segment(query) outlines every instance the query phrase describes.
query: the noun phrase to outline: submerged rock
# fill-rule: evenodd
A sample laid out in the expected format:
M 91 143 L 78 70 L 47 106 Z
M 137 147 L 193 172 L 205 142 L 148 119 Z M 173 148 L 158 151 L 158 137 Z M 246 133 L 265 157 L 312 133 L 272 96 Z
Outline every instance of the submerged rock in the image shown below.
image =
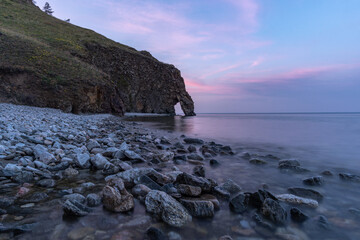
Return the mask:
M 163 221 L 172 226 L 177 227 L 181 227 L 192 220 L 191 216 L 185 208 L 178 202 L 173 198 L 164 192 L 155 190 L 152 190 L 147 194 L 145 202 L 146 208 L 147 211 L 154 214 L 159 215 Z
M 179 184 L 177 187 L 178 191 L 183 195 L 187 196 L 191 196 L 195 197 L 200 195 L 201 193 L 201 188 L 199 187 L 183 184 Z
M 339 173 L 340 180 L 341 179 L 346 181 L 359 182 L 360 184 L 360 176 L 352 174 L 344 173 Z
M 134 208 L 134 199 L 132 195 L 126 191 L 123 181 L 120 179 L 111 179 L 103 189 L 102 194 L 103 195 L 102 199 L 104 207 L 108 210 L 115 212 L 125 212 L 129 211 Z

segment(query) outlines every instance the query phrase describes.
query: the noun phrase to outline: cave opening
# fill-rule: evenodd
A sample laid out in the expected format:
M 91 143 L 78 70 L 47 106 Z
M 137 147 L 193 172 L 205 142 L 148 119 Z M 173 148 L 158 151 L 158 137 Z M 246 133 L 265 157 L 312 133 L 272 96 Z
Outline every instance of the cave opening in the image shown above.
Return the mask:
M 181 107 L 181 105 L 179 101 L 174 107 L 175 107 L 175 114 L 178 115 L 184 116 L 185 115 Z

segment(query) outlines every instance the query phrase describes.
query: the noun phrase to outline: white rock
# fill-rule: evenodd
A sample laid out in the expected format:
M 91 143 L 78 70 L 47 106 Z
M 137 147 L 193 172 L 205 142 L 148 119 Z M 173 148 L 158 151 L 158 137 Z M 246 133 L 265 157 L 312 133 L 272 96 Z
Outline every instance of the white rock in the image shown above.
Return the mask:
M 318 207 L 318 203 L 316 200 L 299 197 L 292 194 L 282 194 L 275 196 L 281 201 L 282 201 L 294 204 L 305 205 L 313 208 L 317 208 Z

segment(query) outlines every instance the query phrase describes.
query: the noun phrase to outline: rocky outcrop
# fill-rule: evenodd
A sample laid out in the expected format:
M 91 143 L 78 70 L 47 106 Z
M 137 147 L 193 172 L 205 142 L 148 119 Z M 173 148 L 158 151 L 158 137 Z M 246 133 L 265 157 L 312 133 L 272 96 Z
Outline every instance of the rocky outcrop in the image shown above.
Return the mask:
M 75 113 L 85 112 L 98 113 L 112 113 L 121 115 L 129 112 L 175 114 L 174 106 L 179 102 L 185 115 L 195 115 L 193 100 L 186 90 L 184 80 L 181 76 L 180 71 L 172 65 L 163 63 L 154 58 L 151 54 L 145 51 L 139 51 L 108 39 L 92 31 L 75 26 L 45 14 L 28 0 L 2 1 L 0 7 L 4 11 L 17 13 L 20 17 L 13 20 L 3 19 L 0 10 L 0 53 L 0 102 L 20 104 L 35 106 L 56 108 Z M 36 16 L 36 24 L 29 21 Z

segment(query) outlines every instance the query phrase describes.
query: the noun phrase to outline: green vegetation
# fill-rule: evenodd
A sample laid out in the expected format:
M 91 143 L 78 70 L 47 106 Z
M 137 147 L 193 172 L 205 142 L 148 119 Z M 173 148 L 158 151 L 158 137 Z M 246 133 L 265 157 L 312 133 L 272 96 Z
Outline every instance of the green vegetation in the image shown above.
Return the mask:
M 85 58 L 88 54 L 84 44 L 89 43 L 96 43 L 105 47 L 114 47 L 137 54 L 141 54 L 134 49 L 124 45 L 115 42 L 99 34 L 87 29 L 81 28 L 51 16 L 43 12 L 37 7 L 23 0 L 0 0 L 0 72 L 5 69 L 8 71 L 23 71 L 30 72 L 42 80 L 45 84 L 54 85 L 60 84 L 62 85 L 71 84 L 72 82 L 87 81 L 95 82 L 110 78 L 105 73 L 93 66 L 81 60 Z

